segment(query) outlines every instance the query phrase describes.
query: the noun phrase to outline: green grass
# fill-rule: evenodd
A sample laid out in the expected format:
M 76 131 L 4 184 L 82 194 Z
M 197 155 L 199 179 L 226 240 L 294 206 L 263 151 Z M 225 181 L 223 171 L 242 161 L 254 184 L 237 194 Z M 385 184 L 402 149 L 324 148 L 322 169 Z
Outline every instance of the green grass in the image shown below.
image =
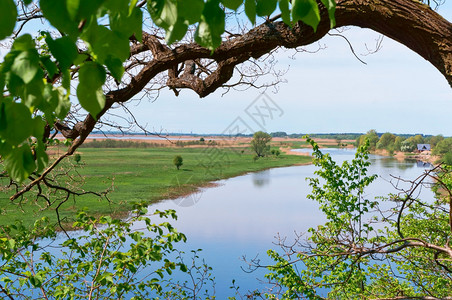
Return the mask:
M 310 144 L 305 141 L 305 140 L 301 141 L 273 141 L 271 144 L 274 146 L 290 147 L 294 149 L 305 147 Z
M 232 177 L 249 172 L 259 171 L 264 169 L 310 162 L 310 157 L 281 154 L 278 158 L 272 157 L 261 158 L 254 163 L 252 154 L 247 148 L 227 149 L 212 147 L 210 148 L 151 148 L 143 149 L 123 148 L 105 149 L 83 148 L 78 152 L 81 156 L 81 163 L 77 164 L 71 161 L 64 166 L 66 170 L 73 165 L 73 169 L 70 173 L 73 179 L 69 181 L 69 185 L 78 186 L 78 190 L 102 192 L 110 188 L 108 195 L 110 202 L 93 195 L 87 195 L 69 198 L 59 209 L 62 218 L 72 219 L 76 211 L 86 206 L 89 212 L 96 214 L 107 214 L 120 215 L 125 213 L 131 209 L 131 203 L 145 201 L 150 203 L 183 195 L 195 191 L 198 187 L 207 185 L 210 181 Z M 56 220 L 55 209 L 55 204 L 49 209 L 39 210 L 39 206 L 46 207 L 45 202 L 42 198 L 35 202 L 36 188 L 34 193 L 28 195 L 30 200 L 23 199 L 21 207 L 16 203 L 11 203 L 8 199 L 12 191 L 0 194 L 0 202 L 3 212 L 0 218 L 0 224 L 9 224 L 19 218 L 29 224 L 39 216 L 48 216 Z M 179 171 L 173 164 L 174 155 L 181 155 L 184 163 Z M 68 184 L 57 177 L 61 184 Z

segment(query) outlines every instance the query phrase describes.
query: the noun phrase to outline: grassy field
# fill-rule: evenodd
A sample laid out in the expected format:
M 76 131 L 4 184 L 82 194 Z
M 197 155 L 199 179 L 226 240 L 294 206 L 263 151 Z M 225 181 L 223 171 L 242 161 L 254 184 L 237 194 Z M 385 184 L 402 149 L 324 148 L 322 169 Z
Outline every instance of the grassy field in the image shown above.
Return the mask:
M 164 199 L 173 198 L 195 191 L 198 187 L 207 185 L 212 181 L 270 168 L 301 164 L 310 162 L 310 157 L 283 154 L 278 157 L 271 156 L 254 161 L 253 154 L 246 148 L 238 148 L 234 149 L 213 147 L 203 148 L 171 148 L 149 148 L 145 149 L 123 148 L 83 148 L 78 152 L 81 156 L 81 160 L 78 164 L 72 161 L 67 162 L 61 171 L 70 169 L 68 184 L 78 190 L 101 192 L 110 190 L 107 195 L 109 200 L 92 195 L 86 195 L 75 197 L 70 197 L 59 209 L 62 218 L 66 218 L 70 221 L 77 210 L 86 206 L 91 213 L 120 215 L 126 213 L 131 207 L 131 203 L 143 201 L 150 203 Z M 10 224 L 17 218 L 29 223 L 39 216 L 47 215 L 55 220 L 55 203 L 51 209 L 45 209 L 45 202 L 42 197 L 37 201 L 24 199 L 21 204 L 17 203 L 11 204 L 8 198 L 13 192 L 9 191 L 0 195 L 0 201 L 2 212 L 0 219 L 0 224 Z M 181 155 L 184 163 L 179 171 L 173 164 L 174 155 Z M 55 182 L 64 183 L 68 176 L 55 177 Z

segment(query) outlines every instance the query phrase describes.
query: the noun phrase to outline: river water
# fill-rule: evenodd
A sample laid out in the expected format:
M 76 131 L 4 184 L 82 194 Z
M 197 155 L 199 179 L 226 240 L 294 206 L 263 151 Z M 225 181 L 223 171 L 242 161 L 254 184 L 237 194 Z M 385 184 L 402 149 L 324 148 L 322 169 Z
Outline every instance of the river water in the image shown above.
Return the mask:
M 233 278 L 242 292 L 265 288 L 264 284 L 259 281 L 265 273 L 264 269 L 251 273 L 247 273 L 241 270 L 247 266 L 242 257 L 249 259 L 259 257 L 263 263 L 270 262 L 266 254 L 267 249 L 275 249 L 276 236 L 286 237 L 290 240 L 295 238 L 295 232 L 302 233 L 308 229 L 322 223 L 324 219 L 316 204 L 305 196 L 311 191 L 305 177 L 312 177 L 316 167 L 312 165 L 306 165 L 271 169 L 216 182 L 217 187 L 202 189 L 199 193 L 174 200 L 167 200 L 151 206 L 150 210 L 176 209 L 179 219 L 173 223 L 176 228 L 187 235 L 188 239 L 187 243 L 178 247 L 186 251 L 201 248 L 200 257 L 204 258 L 207 264 L 212 267 L 215 278 L 215 292 L 218 299 L 225 299 L 235 293 L 230 288 Z M 372 163 L 368 174 L 376 174 L 380 176 L 366 191 L 367 197 L 382 196 L 395 192 L 393 185 L 398 181 L 393 178 L 415 179 L 431 166 L 414 161 L 398 161 L 394 158 L 371 155 L 370 159 Z M 355 151 L 342 149 L 326 149 L 337 162 L 353 159 Z M 430 190 L 424 188 L 421 197 L 434 197 Z

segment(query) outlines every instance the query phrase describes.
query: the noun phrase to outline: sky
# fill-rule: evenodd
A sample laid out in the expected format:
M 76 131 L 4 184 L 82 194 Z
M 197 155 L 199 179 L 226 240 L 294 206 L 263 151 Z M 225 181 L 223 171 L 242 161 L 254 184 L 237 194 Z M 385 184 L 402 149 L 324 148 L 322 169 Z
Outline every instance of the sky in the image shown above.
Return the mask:
M 302 52 L 294 55 L 294 51 L 279 51 L 276 56 L 278 61 L 277 68 L 289 70 L 283 78 L 288 82 L 279 84 L 276 92 L 272 87 L 262 95 L 261 90 L 231 91 L 224 95 L 222 89 L 201 100 L 193 91 L 183 90 L 177 98 L 171 91 L 165 89 L 156 101 L 143 99 L 138 106 L 129 106 L 139 123 L 145 125 L 147 130 L 159 132 L 212 134 L 216 133 L 231 132 L 231 128 L 236 128 L 243 133 L 261 130 L 269 132 L 282 131 L 289 133 L 363 133 L 373 128 L 379 132 L 438 134 L 452 137 L 452 90 L 443 76 L 428 62 L 404 46 L 384 36 L 381 48 L 376 54 L 360 56 L 367 53 L 366 46 L 370 48 L 375 47 L 376 41 L 381 35 L 372 31 L 358 28 L 348 28 L 343 34 L 349 39 L 360 58 L 365 61 L 365 65 L 355 58 L 345 40 L 335 36 L 327 36 L 319 42 L 323 50 L 313 53 Z M 450 0 L 439 9 L 439 13 L 448 20 L 452 21 L 452 4 Z M 319 45 L 313 45 L 310 49 L 315 50 Z

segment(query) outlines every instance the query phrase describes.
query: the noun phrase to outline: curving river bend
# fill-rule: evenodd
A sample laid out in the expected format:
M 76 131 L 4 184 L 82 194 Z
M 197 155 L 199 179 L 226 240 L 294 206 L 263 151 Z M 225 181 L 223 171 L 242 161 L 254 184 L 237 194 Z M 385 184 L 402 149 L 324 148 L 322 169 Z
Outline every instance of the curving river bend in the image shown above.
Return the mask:
M 233 278 L 242 292 L 265 287 L 258 279 L 263 279 L 265 270 L 248 274 L 241 269 L 247 267 L 241 258 L 245 256 L 249 259 L 259 257 L 263 263 L 268 262 L 266 251 L 277 247 L 273 244 L 277 235 L 291 239 L 295 237 L 294 232 L 303 233 L 309 228 L 325 221 L 316 204 L 305 196 L 311 191 L 305 178 L 312 177 L 316 167 L 312 165 L 306 165 L 272 169 L 216 182 L 219 186 L 203 189 L 199 193 L 174 200 L 167 200 L 151 206 L 150 210 L 176 209 L 179 219 L 172 223 L 179 231 L 185 233 L 188 238 L 187 243 L 178 247 L 187 252 L 193 249 L 203 249 L 199 254 L 213 270 L 215 278 L 215 293 L 218 299 L 224 299 L 235 294 L 230 288 Z M 398 161 L 394 158 L 372 155 L 370 157 L 372 163 L 368 174 L 376 174 L 380 176 L 366 191 L 369 198 L 386 195 L 391 192 L 395 192 L 391 182 L 393 176 L 408 179 L 415 179 L 431 166 L 417 161 Z M 330 153 L 336 162 L 353 159 L 355 151 L 347 149 L 325 149 L 324 152 Z M 433 197 L 431 190 L 423 189 L 421 197 Z

